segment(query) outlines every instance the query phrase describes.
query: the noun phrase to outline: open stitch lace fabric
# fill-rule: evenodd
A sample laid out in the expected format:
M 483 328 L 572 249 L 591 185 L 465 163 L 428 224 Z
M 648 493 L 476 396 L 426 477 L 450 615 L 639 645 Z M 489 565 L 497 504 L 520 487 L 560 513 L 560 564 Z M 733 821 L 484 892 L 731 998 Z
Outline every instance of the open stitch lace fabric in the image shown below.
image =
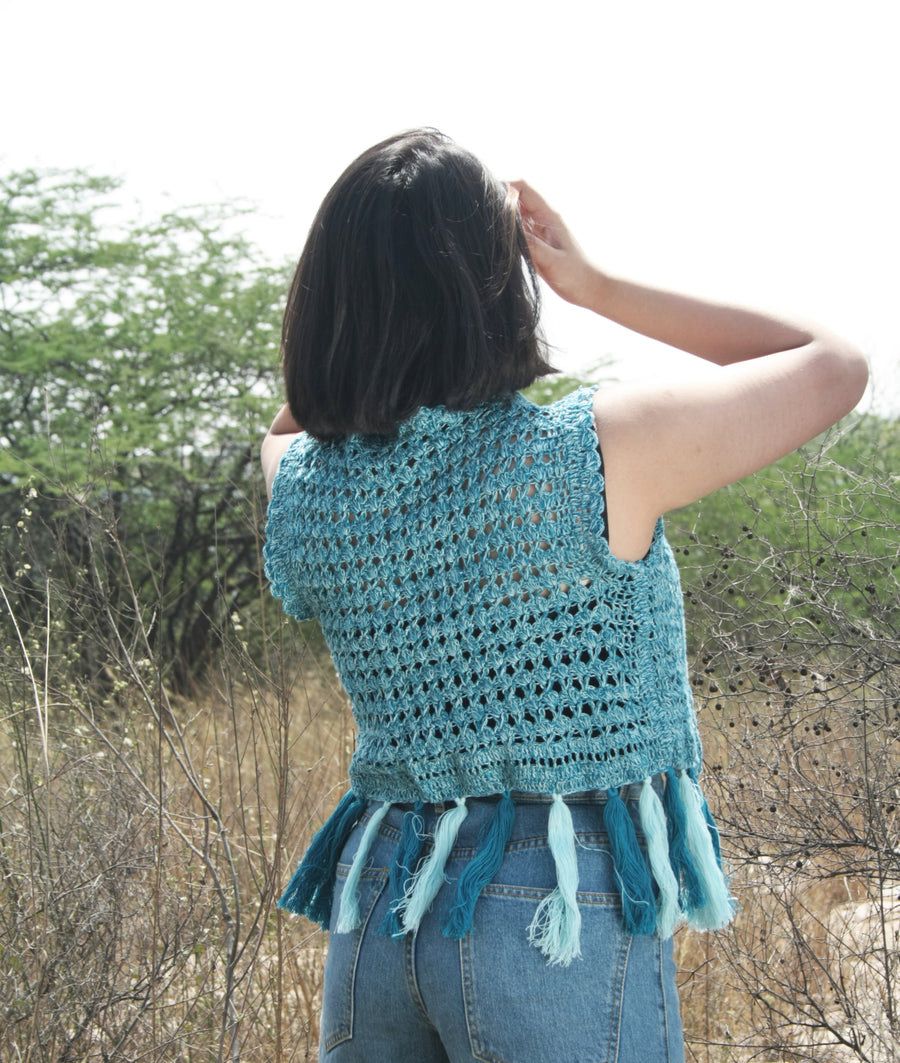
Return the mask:
M 266 572 L 286 611 L 300 619 L 318 618 L 354 712 L 359 735 L 350 770 L 352 792 L 322 831 L 349 833 L 369 802 L 437 802 L 518 791 L 556 795 L 596 789 L 608 790 L 607 830 L 621 829 L 624 865 L 637 847 L 617 809 L 616 788 L 669 772 L 663 807 L 651 786 L 640 810 L 651 865 L 640 908 L 654 910 L 630 928 L 668 932 L 680 912 L 701 925 L 721 925 L 733 910 L 719 869 L 717 835 L 695 780 L 700 771 L 700 746 L 687 673 L 681 588 L 674 559 L 659 524 L 649 554 L 640 562 L 619 562 L 604 539 L 603 479 L 592 415 L 592 393 L 583 389 L 545 408 L 516 394 L 465 412 L 423 407 L 390 438 L 351 436 L 324 444 L 302 434 L 284 456 L 276 478 L 267 523 Z M 326 868 L 309 869 L 285 904 L 328 923 Z M 411 876 L 395 908 L 394 932 L 409 929 Z M 548 831 L 565 836 L 567 811 L 562 800 L 552 803 Z M 461 803 L 444 815 L 450 825 L 465 813 Z M 353 924 L 352 890 L 341 924 Z M 323 862 L 314 842 L 304 864 Z

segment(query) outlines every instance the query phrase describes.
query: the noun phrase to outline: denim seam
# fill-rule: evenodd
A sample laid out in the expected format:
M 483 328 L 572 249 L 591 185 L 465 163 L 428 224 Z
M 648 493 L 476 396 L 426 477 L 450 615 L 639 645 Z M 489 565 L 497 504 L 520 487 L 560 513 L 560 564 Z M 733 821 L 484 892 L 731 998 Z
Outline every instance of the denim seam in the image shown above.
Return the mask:
M 624 947 L 620 952 L 618 963 L 615 987 L 618 994 L 617 1006 L 614 1008 L 615 1022 L 610 1024 L 609 1043 L 606 1056 L 614 1062 L 618 1063 L 620 1043 L 621 1025 L 625 994 L 625 984 L 632 940 L 631 936 L 626 936 Z
M 664 957 L 662 948 L 658 946 L 657 950 L 660 993 L 662 1004 L 663 1020 L 665 1036 L 666 1062 L 670 1063 L 671 1059 L 671 1044 L 669 1020 L 669 1012 L 664 973 Z
M 537 847 L 548 847 L 547 835 L 540 835 L 532 837 L 515 838 L 506 844 L 509 851 L 525 850 Z M 584 846 L 608 843 L 608 834 L 603 830 L 575 832 L 577 844 Z M 387 823 L 382 823 L 379 827 L 377 833 L 393 842 L 399 842 L 401 834 L 399 829 Z M 471 858 L 477 851 L 477 846 L 468 847 L 456 846 L 451 850 L 451 858 L 458 857 Z M 359 820 L 360 825 L 365 825 L 373 814 L 370 807 Z M 638 838 L 643 838 L 639 822 L 634 825 Z M 430 841 L 430 833 L 426 839 Z M 577 802 L 566 802 L 573 804 Z
M 414 1005 L 423 1021 L 432 1029 L 436 1029 L 429 1015 L 418 984 L 415 953 L 418 936 L 418 931 L 414 931 L 405 935 L 403 941 L 405 952 L 404 968 L 408 990 Z
M 361 874 L 361 881 L 366 881 L 378 880 L 388 875 L 388 869 L 385 867 L 365 867 Z M 352 864 L 345 862 L 339 862 L 337 866 L 336 875 L 336 879 L 346 879 Z
M 577 832 L 575 836 L 577 845 L 590 851 L 611 852 L 608 848 L 608 835 L 604 832 Z M 507 842 L 505 852 L 523 852 L 538 849 L 549 849 L 547 835 L 522 838 L 517 838 Z M 478 846 L 454 846 L 449 855 L 448 860 L 462 859 L 467 861 L 477 854 Z M 398 843 L 400 839 L 400 832 L 390 825 L 381 825 L 378 829 L 378 834 L 394 843 Z M 431 846 L 433 840 L 431 835 L 427 835 L 425 839 L 426 849 Z M 362 817 L 360 824 L 366 823 L 368 818 Z M 643 836 L 637 831 L 638 839 Z
M 470 1050 L 474 1059 L 483 1063 L 510 1063 L 495 1056 L 482 1054 L 483 1042 L 478 1028 L 474 1005 L 474 989 L 473 982 L 474 960 L 470 952 L 472 935 L 471 933 L 460 939 L 459 945 L 460 967 L 462 978 L 464 1013 Z

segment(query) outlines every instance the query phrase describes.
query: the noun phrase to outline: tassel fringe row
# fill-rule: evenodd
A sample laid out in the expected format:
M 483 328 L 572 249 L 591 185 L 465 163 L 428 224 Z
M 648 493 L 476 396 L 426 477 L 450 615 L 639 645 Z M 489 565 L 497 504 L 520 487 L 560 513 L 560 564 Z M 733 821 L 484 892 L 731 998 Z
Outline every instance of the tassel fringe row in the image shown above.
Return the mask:
M 706 899 L 705 904 L 688 914 L 688 923 L 698 929 L 715 930 L 727 925 L 734 917 L 734 906 L 717 858 L 713 840 L 703 808 L 703 798 L 698 785 L 691 778 L 686 771 L 679 776 L 681 798 L 687 814 L 687 846 L 693 859 Z
M 674 771 L 670 769 L 666 774 L 666 782 L 663 800 L 667 822 L 667 827 L 670 861 L 673 871 L 680 884 L 680 908 L 686 913 L 702 908 L 706 902 L 705 894 L 691 853 L 687 844 L 687 813 L 681 799 L 679 781 Z
M 655 930 L 659 937 L 665 939 L 671 936 L 681 917 L 679 905 L 679 886 L 670 862 L 667 828 L 664 810 L 659 797 L 653 787 L 652 780 L 648 778 L 643 782 L 639 803 L 640 819 L 645 835 L 650 866 L 658 892 Z
M 505 847 L 510 837 L 515 817 L 515 809 L 510 793 L 506 792 L 502 795 L 492 816 L 482 829 L 478 842 L 476 854 L 468 863 L 460 876 L 453 908 L 443 930 L 446 936 L 459 939 L 465 936 L 472 927 L 475 904 L 483 889 L 494 877 L 503 859 Z
M 638 842 L 636 831 L 629 812 L 616 789 L 610 789 L 604 811 L 604 819 L 619 883 L 625 928 L 631 934 L 649 934 L 654 932 L 657 919 L 657 914 L 652 882 L 645 856 Z
M 681 920 L 700 930 L 720 929 L 734 917 L 735 907 L 723 872 L 719 833 L 699 786 L 688 771 L 667 770 L 662 800 L 649 777 L 643 781 L 638 804 L 639 823 L 645 839 L 641 844 L 632 815 L 616 789 L 610 789 L 602 813 L 621 893 L 624 926 L 629 932 L 669 938 Z M 444 884 L 446 864 L 468 810 L 465 798 L 457 798 L 455 807 L 444 812 L 436 823 L 432 850 L 423 861 L 421 856 L 425 841 L 421 802 L 405 815 L 390 871 L 389 888 L 392 901 L 379 931 L 397 937 L 416 930 Z M 581 955 L 576 842 L 571 813 L 561 794 L 554 794 L 548 813 L 548 843 L 556 866 L 556 887 L 540 902 L 528 931 L 529 940 L 555 965 L 567 966 Z M 341 850 L 370 803 L 349 791 L 314 839 L 277 906 L 329 927 L 336 872 Z M 445 936 L 460 939 L 471 931 L 477 899 L 499 870 L 516 817 L 511 793 L 503 793 L 491 817 L 482 828 L 475 853 L 460 875 L 443 929 Z M 392 805 L 386 801 L 375 809 L 367 824 L 344 886 L 334 931 L 347 932 L 360 926 L 358 888 L 378 827 Z

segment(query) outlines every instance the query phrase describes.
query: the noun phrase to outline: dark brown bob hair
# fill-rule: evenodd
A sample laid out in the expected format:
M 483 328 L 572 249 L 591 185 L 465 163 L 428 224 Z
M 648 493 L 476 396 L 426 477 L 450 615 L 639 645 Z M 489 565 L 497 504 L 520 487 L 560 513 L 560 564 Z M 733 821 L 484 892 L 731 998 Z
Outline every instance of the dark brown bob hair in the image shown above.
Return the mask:
M 420 129 L 393 136 L 366 151 L 345 170 L 326 196 L 313 223 L 293 280 L 283 321 L 282 344 L 287 397 L 293 417 L 308 432 L 322 441 L 351 433 L 389 435 L 421 406 L 441 405 L 464 411 L 552 372 L 539 329 L 539 293 L 521 221 L 507 187 L 493 178 L 478 160 L 436 130 Z

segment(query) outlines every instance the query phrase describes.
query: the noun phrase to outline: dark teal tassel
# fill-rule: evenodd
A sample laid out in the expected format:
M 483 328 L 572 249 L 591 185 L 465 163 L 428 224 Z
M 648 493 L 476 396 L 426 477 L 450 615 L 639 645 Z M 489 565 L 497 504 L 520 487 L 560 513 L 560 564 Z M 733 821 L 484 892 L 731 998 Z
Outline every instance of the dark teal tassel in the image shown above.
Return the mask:
M 610 788 L 604 811 L 604 820 L 611 847 L 622 900 L 624 927 L 630 934 L 652 934 L 656 928 L 657 911 L 652 879 L 648 865 L 638 842 L 634 825 L 627 808 L 616 788 Z
M 401 827 L 401 835 L 390 870 L 389 884 L 392 900 L 385 917 L 379 929 L 380 933 L 397 938 L 404 934 L 397 909 L 400 901 L 404 898 L 413 875 L 425 840 L 422 816 L 424 802 L 418 801 L 413 810 L 405 813 Z
M 356 795 L 351 789 L 345 794 L 332 814 L 315 836 L 277 905 L 281 909 L 300 915 L 304 915 L 327 930 L 329 926 L 337 867 L 343 847 L 368 805 L 368 801 Z
M 463 937 L 471 930 L 474 915 L 474 907 L 483 889 L 494 877 L 502 862 L 506 845 L 511 834 L 515 818 L 515 809 L 510 792 L 505 792 L 501 797 L 489 821 L 484 824 L 480 833 L 476 852 L 461 874 L 457 888 L 455 901 L 448 920 L 443 929 L 444 936 L 459 939 Z
M 687 831 L 686 812 L 681 799 L 678 779 L 673 770 L 669 769 L 666 773 L 666 785 L 664 789 L 663 801 L 667 818 L 670 860 L 673 870 L 681 885 L 680 900 L 680 907 L 685 912 L 703 907 L 706 902 L 705 894 L 695 865 L 687 846 Z

